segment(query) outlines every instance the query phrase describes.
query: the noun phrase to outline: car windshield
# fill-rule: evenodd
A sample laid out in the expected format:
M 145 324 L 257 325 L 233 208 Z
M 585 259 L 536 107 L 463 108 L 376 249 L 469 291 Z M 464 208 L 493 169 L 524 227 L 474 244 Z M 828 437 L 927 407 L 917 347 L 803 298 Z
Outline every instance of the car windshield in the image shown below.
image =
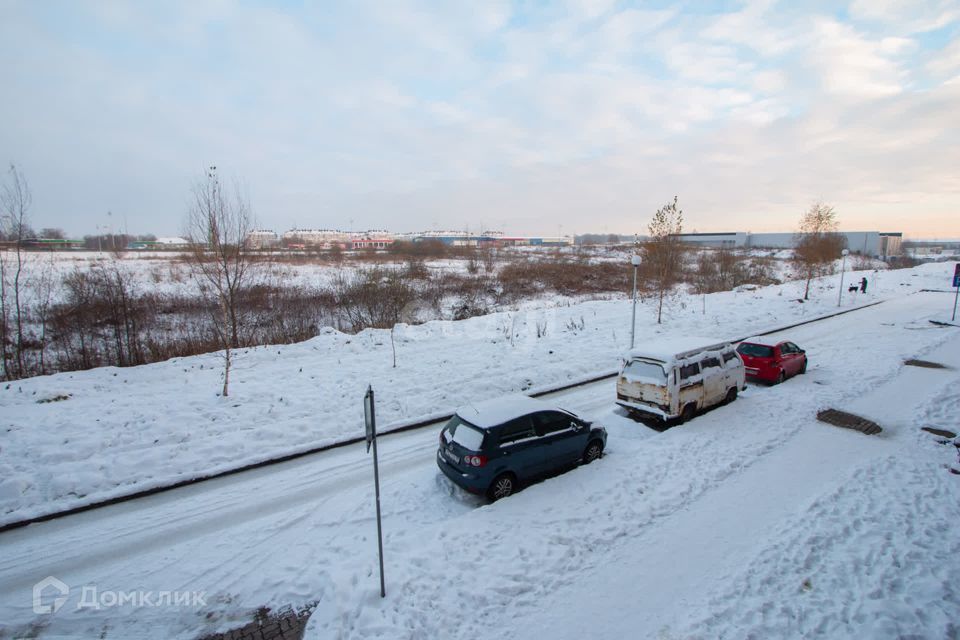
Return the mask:
M 462 420 L 459 416 L 456 415 L 451 418 L 446 427 L 447 431 L 452 437 L 452 441 L 471 451 L 480 451 L 485 433 L 484 431 Z
M 738 346 L 737 350 L 740 354 L 755 357 L 773 357 L 773 348 L 769 346 L 749 343 L 742 343 Z
M 666 380 L 666 374 L 660 364 L 638 360 L 633 360 L 627 364 L 624 370 L 624 374 L 636 378 L 650 378 L 658 380 Z

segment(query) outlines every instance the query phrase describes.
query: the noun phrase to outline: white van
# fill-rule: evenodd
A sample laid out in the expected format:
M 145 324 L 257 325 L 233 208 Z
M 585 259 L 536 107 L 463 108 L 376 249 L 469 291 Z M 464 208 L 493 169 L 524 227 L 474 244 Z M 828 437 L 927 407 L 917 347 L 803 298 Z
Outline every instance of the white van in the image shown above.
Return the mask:
M 727 341 L 698 337 L 686 337 L 654 342 L 632 349 L 624 359 L 617 382 L 617 403 L 633 414 L 643 414 L 664 420 L 679 419 L 683 422 L 691 419 L 701 410 L 713 405 L 735 401 L 739 390 L 745 389 L 745 367 L 734 346 Z

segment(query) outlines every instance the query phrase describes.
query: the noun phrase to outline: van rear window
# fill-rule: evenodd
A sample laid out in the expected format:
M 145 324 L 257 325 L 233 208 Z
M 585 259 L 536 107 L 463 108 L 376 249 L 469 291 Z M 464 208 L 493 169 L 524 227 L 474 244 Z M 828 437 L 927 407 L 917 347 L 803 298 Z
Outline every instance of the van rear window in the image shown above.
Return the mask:
M 658 380 L 666 380 L 666 374 L 661 365 L 649 362 L 637 360 L 633 360 L 626 365 L 624 369 L 624 375 L 639 378 L 650 378 Z
M 742 343 L 737 347 L 737 351 L 743 355 L 754 357 L 764 357 L 766 358 L 773 357 L 773 348 L 769 346 L 749 343 Z

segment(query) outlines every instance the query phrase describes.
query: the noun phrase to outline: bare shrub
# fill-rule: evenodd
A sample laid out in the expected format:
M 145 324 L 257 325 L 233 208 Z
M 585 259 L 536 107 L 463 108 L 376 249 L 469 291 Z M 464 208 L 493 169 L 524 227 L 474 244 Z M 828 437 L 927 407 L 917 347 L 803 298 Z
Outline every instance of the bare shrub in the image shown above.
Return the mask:
M 510 301 L 545 293 L 556 293 L 573 296 L 628 291 L 630 286 L 630 271 L 621 265 L 607 262 L 593 264 L 567 259 L 560 260 L 520 261 L 511 263 L 501 268 L 497 278 L 502 288 L 504 299 Z
M 392 328 L 400 319 L 403 309 L 415 300 L 415 291 L 406 281 L 401 273 L 394 270 L 375 267 L 351 273 L 340 271 L 334 279 L 333 293 L 338 311 L 347 327 L 353 331 L 360 331 L 366 328 Z

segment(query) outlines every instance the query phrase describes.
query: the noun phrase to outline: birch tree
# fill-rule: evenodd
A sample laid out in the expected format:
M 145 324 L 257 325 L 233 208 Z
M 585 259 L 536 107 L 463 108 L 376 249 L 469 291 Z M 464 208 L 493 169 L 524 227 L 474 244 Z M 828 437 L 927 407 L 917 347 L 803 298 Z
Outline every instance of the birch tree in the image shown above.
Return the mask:
M 644 266 L 648 276 L 648 281 L 653 287 L 658 298 L 657 319 L 658 324 L 662 323 L 662 310 L 664 300 L 683 275 L 683 246 L 679 236 L 682 232 L 683 212 L 678 207 L 678 201 L 676 195 L 674 200 L 666 204 L 655 213 L 648 227 L 649 238 L 642 246 Z
M 13 244 L 14 255 L 8 264 L 0 265 L 0 305 L 2 305 L 3 335 L 3 351 L 4 373 L 7 378 L 25 376 L 25 358 L 23 280 L 27 259 L 24 243 L 31 233 L 28 222 L 28 212 L 32 203 L 32 195 L 28 184 L 22 172 L 12 163 L 8 171 L 8 178 L 0 192 L 0 215 L 2 219 L 4 236 Z M 9 342 L 13 347 L 12 355 L 7 352 Z M 12 315 L 13 326 L 8 326 Z
M 795 272 L 805 281 L 804 300 L 809 299 L 811 281 L 815 278 L 827 275 L 833 271 L 835 260 L 840 257 L 843 246 L 843 238 L 837 232 L 837 215 L 834 208 L 821 202 L 815 202 L 801 217 L 792 260 Z
M 233 350 L 240 346 L 242 338 L 241 297 L 251 278 L 252 254 L 245 241 L 254 224 L 249 206 L 236 189 L 230 194 L 225 193 L 216 172 L 216 167 L 210 167 L 205 180 L 194 186 L 192 205 L 187 218 L 187 236 L 191 245 L 191 272 L 207 304 L 216 338 L 223 352 L 224 368 L 222 395 L 228 397 Z

